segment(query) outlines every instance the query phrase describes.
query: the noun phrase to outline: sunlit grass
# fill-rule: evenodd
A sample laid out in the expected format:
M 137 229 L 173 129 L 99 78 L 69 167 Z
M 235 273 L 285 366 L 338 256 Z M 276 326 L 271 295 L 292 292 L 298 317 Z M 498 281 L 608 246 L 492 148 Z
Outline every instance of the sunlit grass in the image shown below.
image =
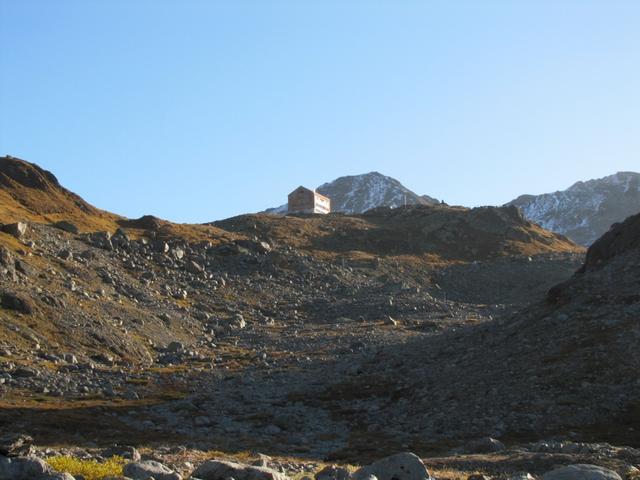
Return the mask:
M 84 460 L 68 456 L 55 456 L 46 460 L 55 469 L 60 472 L 65 472 L 75 476 L 81 475 L 87 480 L 101 480 L 106 477 L 122 475 L 124 466 L 127 462 L 124 458 L 117 456 L 112 457 L 103 462 L 99 462 L 95 460 Z

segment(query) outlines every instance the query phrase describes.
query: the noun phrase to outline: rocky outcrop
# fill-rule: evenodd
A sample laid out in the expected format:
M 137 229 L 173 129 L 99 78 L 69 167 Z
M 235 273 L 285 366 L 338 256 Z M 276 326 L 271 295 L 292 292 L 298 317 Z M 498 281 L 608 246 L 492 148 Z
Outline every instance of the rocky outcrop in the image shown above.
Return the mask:
M 609 260 L 619 255 L 622 255 L 632 250 L 640 250 L 640 213 L 632 216 L 620 223 L 615 224 L 600 238 L 589 248 L 584 266 L 580 271 L 585 272 L 600 268 Z

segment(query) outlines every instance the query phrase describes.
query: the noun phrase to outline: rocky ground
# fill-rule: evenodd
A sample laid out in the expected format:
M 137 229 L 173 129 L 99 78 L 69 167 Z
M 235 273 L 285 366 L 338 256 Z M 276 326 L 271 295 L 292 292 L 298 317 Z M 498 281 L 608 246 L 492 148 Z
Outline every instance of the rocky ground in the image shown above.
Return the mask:
M 289 247 L 275 249 L 265 242 L 244 241 L 216 246 L 128 238 L 124 233 L 77 235 L 49 226 L 29 224 L 16 249 L 3 248 L 2 258 L 8 289 L 3 292 L 2 393 L 7 405 L 30 413 L 17 419 L 14 413 L 0 415 L 18 422 L 16 427 L 37 435 L 45 435 L 49 421 L 49 435 L 59 437 L 59 416 L 79 414 L 76 407 L 106 411 L 109 427 L 101 428 L 102 436 L 145 434 L 151 429 L 210 443 L 223 436 L 228 446 L 236 436 L 235 448 L 280 439 L 282 454 L 294 448 L 324 456 L 348 447 L 354 426 L 337 418 L 334 408 L 295 399 L 320 396 L 337 381 L 357 376 L 361 366 L 387 357 L 397 348 L 436 338 L 465 326 L 481 324 L 516 308 L 515 298 L 532 296 L 529 283 L 535 283 L 540 295 L 554 280 L 564 278 L 579 265 L 580 254 L 560 254 L 495 259 L 480 263 L 446 265 L 430 268 L 405 264 L 399 270 L 396 259 L 371 262 L 322 260 Z M 493 288 L 495 273 L 507 269 L 531 277 L 521 290 Z M 454 288 L 454 278 L 476 278 L 464 289 Z M 80 425 L 67 433 L 91 437 L 93 422 L 85 432 Z M 482 297 L 484 303 L 464 302 L 464 290 L 473 299 Z M 122 402 L 124 408 L 110 408 L 114 402 Z
M 585 255 L 581 248 L 522 219 L 515 209 L 463 209 L 440 206 L 380 209 L 357 216 L 241 216 L 208 226 L 178 226 L 152 217 L 130 220 L 90 209 L 45 174 L 19 163 L 20 176 L 0 167 L 3 185 L 20 184 L 11 198 L 22 198 L 25 189 L 41 188 L 82 207 L 78 211 L 38 212 L 35 203 L 4 206 L 0 246 L 0 436 L 10 436 L 0 443 L 0 478 L 23 478 L 3 473 L 2 467 L 20 469 L 24 459 L 60 458 L 102 462 L 116 451 L 132 462 L 140 460 L 132 451 L 166 466 L 168 472 L 156 471 L 154 478 L 197 477 L 193 470 L 211 458 L 263 463 L 290 477 L 312 476 L 331 463 L 357 467 L 397 452 L 414 452 L 424 459 L 436 478 L 465 478 L 473 473 L 505 478 L 527 473 L 540 476 L 560 465 L 596 463 L 630 479 L 637 475 L 640 415 L 638 273 L 640 264 L 637 220 L 612 230 Z M 254 472 L 240 468 L 201 478 L 254 480 Z M 20 435 L 31 435 L 36 446 L 28 451 L 6 447 Z M 372 474 L 380 480 L 405 480 L 401 473 L 377 470 Z M 353 474 L 333 470 L 317 480 L 348 480 Z M 135 474 L 130 466 L 129 477 L 147 479 L 151 471 Z M 34 459 L 39 475 L 54 475 Z M 372 472 L 366 470 L 353 477 L 358 480 Z M 18 213 L 29 221 L 15 222 Z

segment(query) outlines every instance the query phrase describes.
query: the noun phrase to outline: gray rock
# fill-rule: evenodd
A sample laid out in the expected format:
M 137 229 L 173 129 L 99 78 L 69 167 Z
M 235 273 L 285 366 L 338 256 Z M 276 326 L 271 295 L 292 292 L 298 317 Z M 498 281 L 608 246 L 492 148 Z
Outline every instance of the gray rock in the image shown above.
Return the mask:
M 54 227 L 59 229 L 70 233 L 76 234 L 80 233 L 78 227 L 74 224 L 70 222 L 66 221 L 58 221 L 53 224 Z
M 250 466 L 227 461 L 211 460 L 202 464 L 192 473 L 192 477 L 196 477 L 202 480 L 225 480 L 232 476 L 236 480 L 288 480 L 287 476 L 275 470 L 264 467 Z
M 69 261 L 73 259 L 73 252 L 69 249 L 62 249 L 58 254 L 58 256 L 60 259 Z
M 16 259 L 15 262 L 15 267 L 17 271 L 25 275 L 29 276 L 33 275 L 34 270 L 26 263 L 20 260 L 21 259 Z
M 90 243 L 95 247 L 104 249 L 109 250 L 113 250 L 113 244 L 111 240 L 112 236 L 110 232 L 106 231 L 96 232 L 90 234 L 89 239 Z
M 619 474 L 613 471 L 599 466 L 587 464 L 575 464 L 559 468 L 546 473 L 542 477 L 543 480 L 622 480 Z
M 152 460 L 148 460 L 140 462 L 133 462 L 126 465 L 123 469 L 123 474 L 135 480 L 146 480 L 150 477 L 152 477 L 156 480 L 182 480 L 182 476 L 160 463 Z
M 44 476 L 39 478 L 38 480 L 76 480 L 76 478 L 72 475 L 68 473 L 64 472 L 60 472 L 56 473 L 48 474 Z
M 32 456 L 22 457 L 8 457 L 0 456 L 0 480 L 35 480 L 43 478 L 48 478 L 47 476 L 55 473 L 53 469 L 41 459 Z
M 408 452 L 404 452 L 384 458 L 360 469 L 353 474 L 354 480 L 363 480 L 368 477 L 374 476 L 379 480 L 423 480 L 431 478 L 429 472 L 420 458 L 415 454 Z
M 194 274 L 198 274 L 202 272 L 204 269 L 202 266 L 197 263 L 193 261 L 188 261 L 186 265 L 186 270 L 190 273 Z
M 130 238 L 123 229 L 118 229 L 115 234 L 111 237 L 111 241 L 112 245 L 121 248 L 125 248 L 125 249 L 129 246 L 130 242 Z
M 29 378 L 38 377 L 38 371 L 32 368 L 28 367 L 18 367 L 12 372 L 12 376 L 15 378 Z
M 351 472 L 345 468 L 341 467 L 333 466 L 328 466 L 315 474 L 315 480 L 351 480 Z

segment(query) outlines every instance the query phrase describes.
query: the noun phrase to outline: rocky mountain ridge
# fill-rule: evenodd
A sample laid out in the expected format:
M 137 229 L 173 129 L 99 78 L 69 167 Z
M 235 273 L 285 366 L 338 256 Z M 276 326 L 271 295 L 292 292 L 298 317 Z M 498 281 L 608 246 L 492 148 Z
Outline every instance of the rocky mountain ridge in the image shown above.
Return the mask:
M 321 185 L 317 188 L 318 192 L 332 199 L 336 206 L 335 211 L 346 213 L 362 213 L 377 207 L 388 207 L 395 208 L 407 205 L 438 205 L 439 201 L 426 195 L 420 196 L 407 188 L 394 178 L 383 175 L 378 172 L 371 172 L 363 175 L 347 176 L 341 177 L 333 181 Z
M 441 202 L 427 195 L 420 196 L 407 188 L 394 178 L 383 175 L 378 172 L 370 172 L 365 174 L 349 176 L 344 176 L 318 186 L 316 190 L 331 199 L 331 208 L 333 212 L 352 214 L 364 213 L 368 210 L 378 207 L 389 207 L 394 208 L 407 205 L 437 205 Z M 287 204 L 275 208 L 267 209 L 264 213 L 281 214 L 287 213 Z
M 588 246 L 609 229 L 612 224 L 622 221 L 629 216 L 640 212 L 640 173 L 630 172 L 619 172 L 607 177 L 576 183 L 566 190 L 539 195 L 523 195 L 506 204 L 518 207 L 526 218 L 550 230 L 567 236 L 580 244 Z
M 577 182 L 566 190 L 540 195 L 522 195 L 506 204 L 520 209 L 527 220 L 540 225 L 544 228 L 564 235 L 584 246 L 588 246 L 609 229 L 612 224 L 623 220 L 628 216 L 640 212 L 640 174 L 633 172 L 620 172 L 603 178 Z M 332 212 L 361 213 L 380 206 L 386 206 L 394 208 L 406 205 L 438 205 L 440 201 L 426 195 L 420 196 L 405 187 L 397 180 L 376 172 L 371 172 L 366 174 L 342 177 L 319 186 L 317 191 L 332 199 Z M 287 204 L 264 211 L 273 214 L 287 214 Z

